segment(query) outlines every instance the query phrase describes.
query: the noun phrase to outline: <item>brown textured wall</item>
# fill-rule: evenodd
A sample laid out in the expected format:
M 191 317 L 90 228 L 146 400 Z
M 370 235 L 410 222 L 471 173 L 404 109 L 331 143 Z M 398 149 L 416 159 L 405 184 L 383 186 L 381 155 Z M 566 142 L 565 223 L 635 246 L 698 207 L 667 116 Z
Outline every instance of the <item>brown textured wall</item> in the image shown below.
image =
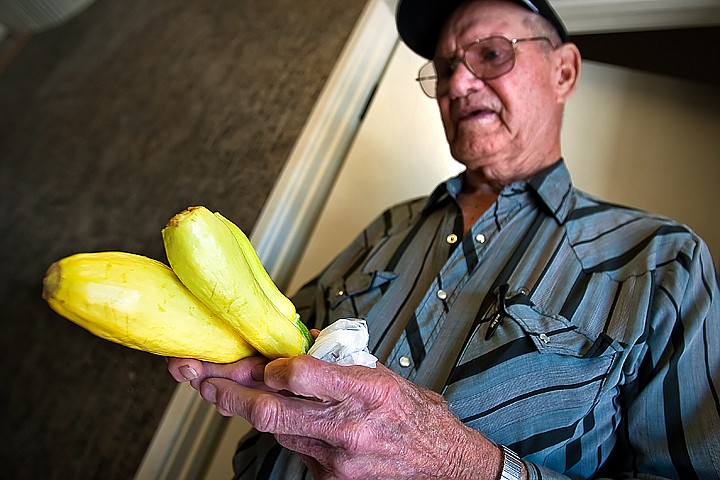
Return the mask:
M 201 1 L 161 0 L 100 0 L 63 26 L 35 35 L 0 75 L 0 292 L 2 382 L 0 389 L 0 439 L 0 479 L 131 479 L 175 386 L 166 372 L 163 359 L 99 340 L 50 311 L 40 297 L 42 276 L 51 261 L 81 251 L 124 250 L 165 260 L 159 231 L 171 215 L 191 204 L 203 204 L 223 213 L 249 232 L 315 100 L 364 5 L 364 0 L 223 0 Z

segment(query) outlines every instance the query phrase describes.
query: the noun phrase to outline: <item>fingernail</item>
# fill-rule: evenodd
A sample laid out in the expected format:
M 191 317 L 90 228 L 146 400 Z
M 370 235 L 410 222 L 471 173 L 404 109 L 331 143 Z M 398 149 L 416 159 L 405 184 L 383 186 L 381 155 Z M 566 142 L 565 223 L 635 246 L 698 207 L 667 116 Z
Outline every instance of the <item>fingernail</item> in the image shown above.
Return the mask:
M 203 383 L 201 390 L 202 397 L 207 401 L 213 404 L 217 403 L 216 402 L 217 394 L 217 387 L 208 381 Z
M 182 376 L 188 381 L 194 380 L 194 379 L 198 378 L 198 374 L 196 370 L 190 366 L 188 365 L 184 365 L 180 367 L 179 366 L 179 371 Z

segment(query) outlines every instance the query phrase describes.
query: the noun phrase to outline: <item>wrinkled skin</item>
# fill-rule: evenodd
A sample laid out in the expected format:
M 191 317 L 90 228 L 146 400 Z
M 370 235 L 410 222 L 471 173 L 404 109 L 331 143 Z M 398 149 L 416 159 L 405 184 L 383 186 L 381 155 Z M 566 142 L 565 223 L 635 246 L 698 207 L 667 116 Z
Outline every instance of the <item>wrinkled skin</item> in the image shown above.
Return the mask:
M 234 364 L 220 365 L 185 359 L 170 359 L 168 367 L 171 374 L 177 381 L 187 381 L 224 416 L 244 416 L 257 430 L 272 433 L 281 445 L 299 453 L 316 479 L 369 479 L 496 478 L 500 464 L 500 455 L 496 447 L 479 433 L 465 426 L 450 413 L 442 397 L 436 393 L 419 387 L 401 378 L 380 364 L 374 369 L 359 366 L 341 367 L 306 355 L 289 359 L 280 359 L 267 363 L 266 359 L 255 357 L 244 359 Z

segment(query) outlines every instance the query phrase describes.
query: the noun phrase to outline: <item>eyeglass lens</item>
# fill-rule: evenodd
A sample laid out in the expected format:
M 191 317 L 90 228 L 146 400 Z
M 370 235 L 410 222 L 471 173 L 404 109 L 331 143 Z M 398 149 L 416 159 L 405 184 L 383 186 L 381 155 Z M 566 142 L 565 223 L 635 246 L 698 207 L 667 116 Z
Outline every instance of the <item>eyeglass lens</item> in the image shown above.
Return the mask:
M 454 71 L 460 63 L 464 63 L 467 68 L 479 79 L 488 80 L 502 76 L 512 70 L 515 60 L 515 53 L 512 41 L 503 37 L 489 37 L 474 42 L 465 48 L 464 54 L 460 57 L 454 59 L 439 57 L 424 65 L 419 72 L 418 79 L 423 90 L 427 95 L 434 98 L 447 92 L 449 85 L 449 81 Z

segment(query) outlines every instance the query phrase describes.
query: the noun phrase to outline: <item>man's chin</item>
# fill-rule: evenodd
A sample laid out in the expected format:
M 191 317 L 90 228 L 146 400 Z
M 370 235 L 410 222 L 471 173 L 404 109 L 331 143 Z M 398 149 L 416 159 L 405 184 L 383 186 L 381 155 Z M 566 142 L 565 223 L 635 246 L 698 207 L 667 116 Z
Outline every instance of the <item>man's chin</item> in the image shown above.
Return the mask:
M 501 150 L 494 143 L 478 142 L 476 141 L 472 143 L 455 142 L 451 147 L 451 154 L 458 162 L 470 169 L 482 168 L 492 164 L 496 159 Z

